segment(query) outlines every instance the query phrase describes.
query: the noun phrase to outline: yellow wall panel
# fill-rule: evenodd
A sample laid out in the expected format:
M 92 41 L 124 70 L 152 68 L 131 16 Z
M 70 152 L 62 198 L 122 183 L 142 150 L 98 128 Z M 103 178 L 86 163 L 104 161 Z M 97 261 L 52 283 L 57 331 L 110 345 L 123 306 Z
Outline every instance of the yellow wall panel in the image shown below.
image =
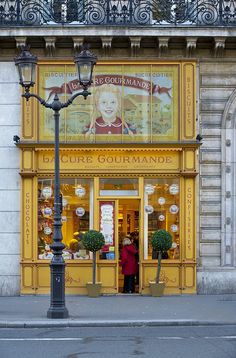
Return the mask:
M 27 172 L 33 172 L 34 168 L 34 153 L 33 149 L 29 148 L 31 149 L 23 149 L 22 152 L 22 165 L 21 167 L 22 171 Z
M 30 266 L 23 266 L 22 270 L 23 276 L 22 285 L 25 287 L 32 288 L 34 285 L 34 266 L 32 265 Z
M 66 266 L 65 273 L 65 283 L 66 287 L 86 287 L 87 282 L 91 282 L 92 280 L 92 266 L 87 266 L 89 265 L 84 266 L 80 265 L 78 268 L 78 266 L 74 266 L 70 265 L 72 266 Z
M 28 260 L 33 259 L 33 238 L 34 228 L 33 224 L 34 222 L 33 217 L 34 219 L 33 200 L 33 179 L 31 178 L 24 178 L 22 184 L 22 202 L 23 206 L 22 211 L 22 259 L 24 260 Z
M 195 150 L 193 149 L 185 149 L 184 154 L 184 170 L 187 171 L 196 171 L 195 154 Z
M 184 284 L 186 288 L 192 288 L 194 284 L 194 276 L 195 276 L 194 272 L 194 268 L 193 266 L 191 267 L 186 267 L 184 268 L 185 272 L 185 276 L 184 274 L 185 279 Z
M 36 100 L 31 98 L 30 101 L 26 101 L 24 100 L 22 101 L 23 105 L 23 116 L 22 131 L 22 135 L 25 141 L 26 140 L 31 140 L 35 139 L 36 125 Z
M 102 282 L 102 286 L 109 287 L 116 287 L 116 266 L 100 266 L 99 269 L 99 281 Z
M 184 243 L 183 241 L 184 249 L 184 255 L 183 259 L 186 260 L 195 260 L 196 256 L 195 248 L 196 248 L 195 238 L 196 234 L 195 219 L 195 190 L 194 179 L 192 178 L 186 178 L 185 182 L 184 195 L 184 199 L 185 203 L 184 208 L 185 213 L 184 218 L 185 218 L 184 227 Z
M 50 270 L 49 266 L 38 266 L 37 269 L 37 277 L 38 287 L 50 287 Z
M 179 267 L 167 267 L 163 268 L 160 279 L 165 282 L 167 287 L 173 287 L 178 288 L 180 284 L 180 278 L 179 271 Z
M 167 288 L 168 287 L 174 287 L 178 289 L 179 289 L 180 283 L 180 270 L 178 266 L 168 266 L 170 267 L 165 266 L 165 267 L 162 265 L 160 277 L 160 281 L 165 282 Z M 143 269 L 143 286 L 149 286 L 149 281 L 154 281 L 156 276 L 156 272 L 157 268 L 154 266 L 144 266 Z
M 194 265 L 184 265 L 183 268 L 183 293 L 188 294 L 188 293 L 193 294 L 191 293 L 196 293 L 196 266 Z
M 196 96 L 195 85 L 195 64 L 193 63 L 184 63 L 183 66 L 183 119 L 182 117 L 183 125 L 183 139 L 195 139 L 196 135 L 195 130 L 195 124 L 196 120 L 195 107 Z
M 144 265 L 143 270 L 143 289 L 145 286 L 149 286 L 149 282 L 152 281 L 154 281 L 156 276 L 156 268 L 152 267 L 145 267 Z

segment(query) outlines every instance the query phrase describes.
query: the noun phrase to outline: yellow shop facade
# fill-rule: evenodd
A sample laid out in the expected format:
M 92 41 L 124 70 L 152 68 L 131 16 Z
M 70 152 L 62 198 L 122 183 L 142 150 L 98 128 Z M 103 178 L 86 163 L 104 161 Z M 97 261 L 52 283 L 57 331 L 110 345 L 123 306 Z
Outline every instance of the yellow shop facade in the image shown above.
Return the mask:
M 157 259 L 150 245 L 151 233 L 162 228 L 170 232 L 173 239 L 173 245 L 163 258 L 161 276 L 166 284 L 165 294 L 187 294 L 196 292 L 196 179 L 198 167 L 195 121 L 196 116 L 195 63 L 190 61 L 160 62 L 119 61 L 115 62 L 101 62 L 96 67 L 91 94 L 87 100 L 79 98 L 67 109 L 61 110 L 60 125 L 60 163 L 63 241 L 66 246 L 63 255 L 66 262 L 66 294 L 87 294 L 86 284 L 92 278 L 92 265 L 91 254 L 82 247 L 79 235 L 90 229 L 102 231 L 105 238 L 105 246 L 97 255 L 97 280 L 102 282 L 102 292 L 108 294 L 122 293 L 123 279 L 119 264 L 122 241 L 125 236 L 135 233 L 139 250 L 139 280 L 136 286 L 136 293 L 149 294 L 149 282 L 156 276 Z M 19 145 L 21 152 L 22 204 L 21 211 L 21 294 L 48 294 L 50 287 L 50 274 L 49 265 L 52 254 L 49 246 L 52 241 L 53 224 L 54 158 L 54 125 L 52 113 L 34 101 L 22 102 L 22 139 Z M 39 62 L 36 87 L 38 94 L 49 101 L 56 92 L 62 102 L 66 100 L 79 89 L 72 64 L 68 62 Z M 76 251 L 71 249 L 76 242 Z M 116 116 L 109 121 L 112 113 Z

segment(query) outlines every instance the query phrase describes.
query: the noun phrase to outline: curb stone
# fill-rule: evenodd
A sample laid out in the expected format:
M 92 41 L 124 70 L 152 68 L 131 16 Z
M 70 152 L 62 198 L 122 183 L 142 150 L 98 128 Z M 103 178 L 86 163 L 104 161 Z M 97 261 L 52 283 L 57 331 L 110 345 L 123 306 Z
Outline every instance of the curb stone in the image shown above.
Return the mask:
M 236 325 L 236 321 L 229 322 L 227 321 L 213 321 L 187 320 L 131 320 L 127 321 L 123 320 L 103 321 L 96 321 L 60 320 L 34 321 L 0 321 L 0 328 L 43 328 L 62 327 L 60 328 L 71 327 L 134 327 L 151 326 L 149 327 L 162 326 L 215 326 Z

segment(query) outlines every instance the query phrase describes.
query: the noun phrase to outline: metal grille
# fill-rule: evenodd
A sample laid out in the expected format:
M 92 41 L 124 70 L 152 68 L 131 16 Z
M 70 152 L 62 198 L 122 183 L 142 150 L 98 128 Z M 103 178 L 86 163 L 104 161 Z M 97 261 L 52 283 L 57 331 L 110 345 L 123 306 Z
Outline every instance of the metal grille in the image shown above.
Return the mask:
M 175 26 L 181 25 L 182 26 L 236 26 L 236 0 L 133 0 L 31 0 L 0 0 L 0 26 L 25 26 L 73 24 L 77 26 L 88 25 L 121 25 L 129 26 L 141 25 L 164 26 L 168 25 Z

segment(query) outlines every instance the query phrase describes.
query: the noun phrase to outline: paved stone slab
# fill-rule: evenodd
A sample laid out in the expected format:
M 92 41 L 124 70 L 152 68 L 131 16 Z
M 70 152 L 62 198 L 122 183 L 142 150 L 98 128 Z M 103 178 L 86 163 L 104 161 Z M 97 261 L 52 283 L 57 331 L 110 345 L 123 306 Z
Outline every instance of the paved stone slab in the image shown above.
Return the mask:
M 48 319 L 47 316 L 50 300 L 49 296 L 0 297 L 0 328 L 9 328 L 60 327 L 76 327 L 107 326 L 111 327 L 120 326 L 174 326 L 219 325 L 236 325 L 236 295 L 207 295 L 165 296 L 157 298 L 148 296 L 130 295 L 120 295 L 112 296 L 108 295 L 97 298 L 91 298 L 83 296 L 66 296 L 66 306 L 69 311 L 70 319 Z

